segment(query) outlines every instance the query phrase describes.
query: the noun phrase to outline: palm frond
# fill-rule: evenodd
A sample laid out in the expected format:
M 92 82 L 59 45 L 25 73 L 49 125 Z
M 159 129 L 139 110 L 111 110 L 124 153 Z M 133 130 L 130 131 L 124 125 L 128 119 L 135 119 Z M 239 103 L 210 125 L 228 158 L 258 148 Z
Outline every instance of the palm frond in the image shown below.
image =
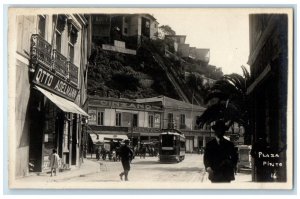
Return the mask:
M 245 66 L 242 65 L 241 67 L 243 71 L 243 74 L 247 82 L 248 81 L 250 80 L 250 74 L 248 70 L 247 70 Z

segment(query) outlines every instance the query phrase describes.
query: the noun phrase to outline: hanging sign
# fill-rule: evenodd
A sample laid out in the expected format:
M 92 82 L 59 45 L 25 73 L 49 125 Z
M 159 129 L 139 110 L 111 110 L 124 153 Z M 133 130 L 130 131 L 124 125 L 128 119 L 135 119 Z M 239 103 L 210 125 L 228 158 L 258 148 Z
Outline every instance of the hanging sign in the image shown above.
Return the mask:
M 40 66 L 38 66 L 34 75 L 33 82 L 34 83 L 50 91 L 54 92 L 54 93 L 72 101 L 74 101 L 75 100 L 78 93 L 78 89 L 77 89 L 69 83 L 67 81 L 63 80 L 48 70 Z

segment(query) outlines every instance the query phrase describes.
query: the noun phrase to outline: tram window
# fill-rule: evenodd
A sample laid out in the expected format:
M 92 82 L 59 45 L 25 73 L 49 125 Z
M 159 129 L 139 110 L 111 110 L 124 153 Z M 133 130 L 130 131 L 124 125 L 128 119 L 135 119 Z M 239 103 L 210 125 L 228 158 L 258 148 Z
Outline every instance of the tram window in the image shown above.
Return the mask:
M 180 144 L 180 148 L 185 148 L 185 142 L 181 141 Z
M 162 138 L 162 146 L 167 147 L 173 147 L 174 141 L 173 137 L 175 136 L 163 135 Z

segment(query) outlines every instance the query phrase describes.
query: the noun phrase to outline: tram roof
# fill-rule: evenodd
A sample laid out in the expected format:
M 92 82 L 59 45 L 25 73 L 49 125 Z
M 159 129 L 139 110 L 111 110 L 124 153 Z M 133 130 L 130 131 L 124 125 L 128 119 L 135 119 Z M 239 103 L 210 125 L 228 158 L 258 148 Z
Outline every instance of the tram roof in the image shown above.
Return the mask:
M 184 136 L 184 135 L 181 131 L 174 129 L 162 129 L 162 134 L 161 132 L 162 135 L 167 134 L 179 135 Z

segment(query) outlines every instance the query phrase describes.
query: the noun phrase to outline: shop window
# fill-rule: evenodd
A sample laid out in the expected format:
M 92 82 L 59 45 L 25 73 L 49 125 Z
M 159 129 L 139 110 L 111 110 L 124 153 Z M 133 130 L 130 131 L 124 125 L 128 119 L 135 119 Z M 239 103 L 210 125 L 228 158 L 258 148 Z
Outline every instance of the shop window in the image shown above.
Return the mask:
M 121 113 L 116 113 L 116 126 L 121 126 Z
M 44 15 L 38 15 L 38 34 L 45 39 L 46 35 L 45 36 L 46 30 L 46 16 Z
M 98 112 L 97 115 L 97 125 L 104 125 L 104 112 Z
M 149 123 L 149 127 L 152 128 L 154 127 L 154 116 L 153 115 L 149 115 L 149 120 L 148 121 Z

